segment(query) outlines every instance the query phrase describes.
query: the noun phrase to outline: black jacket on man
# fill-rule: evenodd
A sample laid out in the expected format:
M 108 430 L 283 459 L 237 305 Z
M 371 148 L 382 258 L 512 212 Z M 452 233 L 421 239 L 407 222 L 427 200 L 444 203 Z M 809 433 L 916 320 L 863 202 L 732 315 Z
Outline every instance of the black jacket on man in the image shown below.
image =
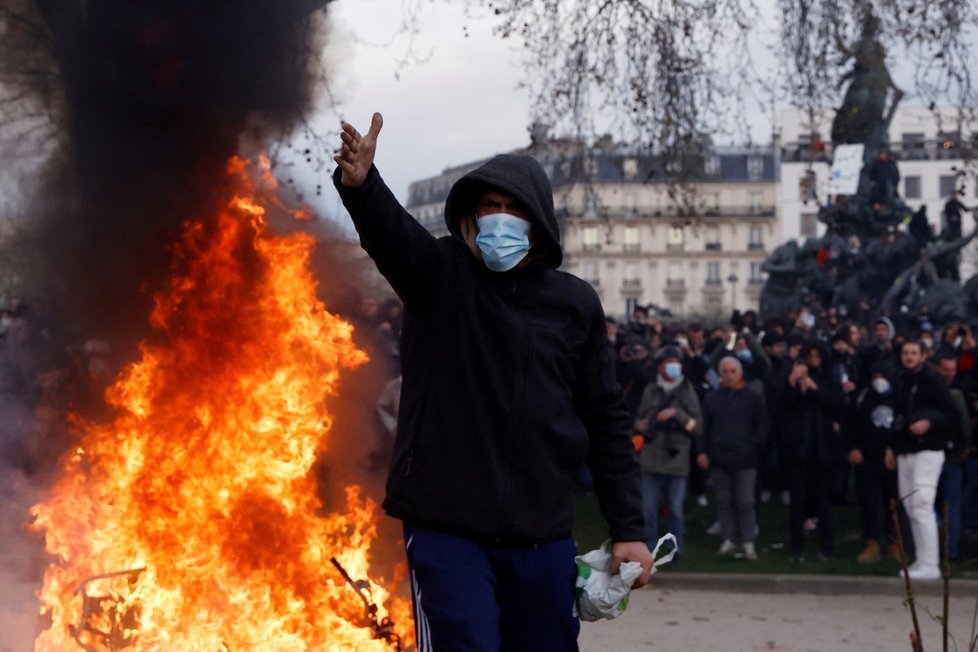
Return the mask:
M 893 447 L 894 453 L 899 454 L 915 453 L 926 450 L 944 451 L 948 441 L 957 436 L 960 425 L 959 411 L 952 398 L 948 388 L 937 374 L 927 365 L 923 365 L 920 370 L 913 372 L 905 371 L 896 386 L 897 403 L 903 410 L 902 428 L 895 432 Z M 931 425 L 927 432 L 920 436 L 913 435 L 908 428 L 914 423 L 924 419 L 929 420 Z
M 769 425 L 767 409 L 761 397 L 747 386 L 737 389 L 722 387 L 707 394 L 703 403 L 703 431 L 706 452 L 712 467 L 728 470 L 743 470 L 757 467 L 759 447 L 766 437 Z
M 614 375 L 613 351 L 608 344 L 602 305 L 589 283 L 557 270 L 562 258 L 550 184 L 541 167 L 530 158 L 504 155 L 493 159 L 454 184 L 446 203 L 446 219 L 451 235 L 436 240 L 398 204 L 374 167 L 361 187 L 345 188 L 334 174 L 334 182 L 355 223 L 362 245 L 405 304 L 401 349 L 403 385 L 397 434 L 384 507 L 395 518 L 489 542 L 520 545 L 570 537 L 572 521 L 571 487 L 576 472 L 585 461 L 589 464 L 600 505 L 615 541 L 645 540 L 639 467 L 630 438 L 631 423 Z M 507 272 L 492 272 L 477 257 L 474 216 L 478 199 L 488 188 L 503 191 L 522 201 L 536 229 L 531 262 Z
M 778 433 L 778 450 L 784 460 L 796 463 L 814 463 L 821 466 L 830 466 L 833 462 L 835 453 L 838 448 L 836 425 L 843 411 L 844 399 L 842 387 L 824 364 L 820 370 L 812 370 L 811 375 L 819 389 L 804 392 L 797 386 L 789 386 L 786 376 L 779 390 L 779 401 L 783 410 L 781 427 Z

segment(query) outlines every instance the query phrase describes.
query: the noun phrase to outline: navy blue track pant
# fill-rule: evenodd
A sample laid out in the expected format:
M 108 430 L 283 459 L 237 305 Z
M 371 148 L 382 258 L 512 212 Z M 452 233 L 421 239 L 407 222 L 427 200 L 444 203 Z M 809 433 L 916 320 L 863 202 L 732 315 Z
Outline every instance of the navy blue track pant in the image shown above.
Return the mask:
M 570 539 L 527 547 L 494 547 L 439 531 L 404 524 L 404 537 L 411 576 L 418 652 L 576 652 L 580 625 L 575 605 L 576 547 Z

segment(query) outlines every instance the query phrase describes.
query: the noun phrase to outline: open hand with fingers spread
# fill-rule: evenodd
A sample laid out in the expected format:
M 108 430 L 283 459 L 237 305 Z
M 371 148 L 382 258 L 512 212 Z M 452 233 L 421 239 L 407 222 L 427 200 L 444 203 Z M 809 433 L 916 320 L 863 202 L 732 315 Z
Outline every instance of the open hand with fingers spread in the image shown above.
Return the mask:
M 383 117 L 379 112 L 375 112 L 372 117 L 370 127 L 366 135 L 361 135 L 351 124 L 343 122 L 340 135 L 342 143 L 340 151 L 334 158 L 341 170 L 340 182 L 346 187 L 357 187 L 363 184 L 373 163 L 376 149 L 377 139 L 383 125 Z

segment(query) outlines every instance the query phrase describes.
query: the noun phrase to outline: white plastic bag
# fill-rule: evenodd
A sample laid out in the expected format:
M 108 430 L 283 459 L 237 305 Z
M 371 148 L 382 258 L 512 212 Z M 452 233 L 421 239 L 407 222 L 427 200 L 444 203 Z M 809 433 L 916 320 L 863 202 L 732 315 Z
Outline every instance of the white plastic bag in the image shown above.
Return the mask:
M 642 572 L 641 564 L 635 561 L 621 563 L 618 574 L 611 576 L 609 569 L 611 558 L 611 541 L 606 541 L 600 548 L 576 557 L 578 572 L 576 583 L 578 613 L 581 620 L 591 622 L 601 619 L 614 619 L 626 610 L 632 585 Z M 671 561 L 676 553 L 676 540 L 674 535 L 668 534 L 659 539 L 653 553 L 654 562 L 652 572 L 657 572 L 657 567 Z M 657 554 L 666 541 L 671 541 L 674 548 L 660 559 Z

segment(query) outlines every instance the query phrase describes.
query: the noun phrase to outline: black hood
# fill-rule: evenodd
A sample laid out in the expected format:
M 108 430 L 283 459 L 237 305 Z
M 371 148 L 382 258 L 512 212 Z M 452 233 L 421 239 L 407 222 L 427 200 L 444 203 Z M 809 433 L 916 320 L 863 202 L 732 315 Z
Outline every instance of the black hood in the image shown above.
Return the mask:
M 560 266 L 562 259 L 559 230 L 554 211 L 553 193 L 549 179 L 540 164 L 532 157 L 513 155 L 498 155 L 460 179 L 454 184 L 447 197 L 445 208 L 446 225 L 453 236 L 464 240 L 460 225 L 463 216 L 475 214 L 477 203 L 482 194 L 489 190 L 496 190 L 512 195 L 527 207 L 531 221 L 537 228 L 537 240 L 534 244 L 533 251 L 541 261 L 555 268 Z

